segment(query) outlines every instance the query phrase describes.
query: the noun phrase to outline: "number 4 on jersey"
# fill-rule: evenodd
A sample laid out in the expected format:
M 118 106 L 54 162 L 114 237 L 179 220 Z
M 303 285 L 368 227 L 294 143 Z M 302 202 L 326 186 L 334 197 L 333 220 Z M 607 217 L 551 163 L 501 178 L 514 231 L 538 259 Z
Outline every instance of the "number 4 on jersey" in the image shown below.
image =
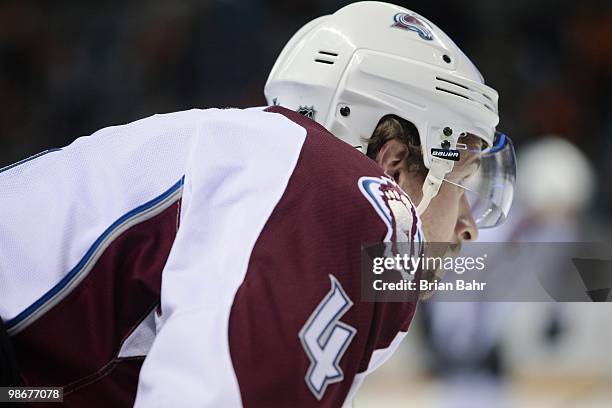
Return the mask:
M 351 326 L 339 321 L 353 304 L 334 275 L 330 275 L 331 289 L 315 309 L 300 332 L 299 337 L 311 363 L 305 377 L 306 383 L 311 391 L 318 400 L 322 398 L 328 385 L 334 383 L 342 381 L 344 377 L 343 371 L 339 366 L 339 361 L 356 333 L 356 329 Z

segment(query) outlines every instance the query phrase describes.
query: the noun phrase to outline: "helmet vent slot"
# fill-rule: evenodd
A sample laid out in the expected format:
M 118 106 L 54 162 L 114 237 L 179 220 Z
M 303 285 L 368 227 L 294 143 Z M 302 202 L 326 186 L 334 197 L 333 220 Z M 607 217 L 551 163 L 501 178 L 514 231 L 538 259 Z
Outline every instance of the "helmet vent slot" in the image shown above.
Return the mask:
M 451 84 L 462 88 L 467 90 L 471 89 L 466 86 L 450 80 L 438 77 L 436 77 L 437 80 Z
M 487 95 L 483 93 L 482 95 L 487 99 L 492 102 L 493 102 L 493 101 L 490 96 Z
M 330 51 L 320 50 L 315 56 L 315 57 L 314 61 L 319 63 L 330 64 L 328 65 L 334 64 L 339 54 L 335 52 Z
M 468 96 L 449 90 L 438 87 L 434 88 L 439 91 L 445 92 L 453 95 L 461 97 L 466 99 L 470 99 Z
M 457 96 L 482 104 L 485 108 L 492 112 L 497 113 L 493 107 L 494 103 L 490 96 L 485 94 L 481 92 L 476 91 L 469 87 L 460 83 L 447 79 L 439 77 L 435 77 L 442 84 L 434 89 L 444 92 Z M 485 100 L 477 100 L 480 99 L 476 96 L 482 96 Z M 469 92 L 474 93 L 473 97 L 469 96 Z M 468 91 L 468 94 L 464 94 L 462 90 Z M 486 101 L 492 102 L 490 104 L 486 102 Z M 452 89 L 446 89 L 450 87 Z
M 493 112 L 495 112 L 493 108 L 489 105 L 487 104 L 483 104 L 486 108 Z

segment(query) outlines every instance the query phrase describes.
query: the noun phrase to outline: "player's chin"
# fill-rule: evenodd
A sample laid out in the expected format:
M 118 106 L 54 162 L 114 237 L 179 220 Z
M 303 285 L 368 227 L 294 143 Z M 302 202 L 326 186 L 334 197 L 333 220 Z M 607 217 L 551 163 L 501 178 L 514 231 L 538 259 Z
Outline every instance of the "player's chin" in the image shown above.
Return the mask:
M 442 268 L 435 269 L 427 269 L 423 270 L 421 278 L 429 283 L 438 282 L 442 281 L 445 275 L 446 271 Z M 460 255 L 462 246 L 461 242 L 456 242 L 454 243 L 449 243 L 444 254 L 443 258 L 450 257 L 457 257 Z M 419 300 L 427 300 L 435 294 L 435 290 L 431 290 L 427 291 L 419 291 Z

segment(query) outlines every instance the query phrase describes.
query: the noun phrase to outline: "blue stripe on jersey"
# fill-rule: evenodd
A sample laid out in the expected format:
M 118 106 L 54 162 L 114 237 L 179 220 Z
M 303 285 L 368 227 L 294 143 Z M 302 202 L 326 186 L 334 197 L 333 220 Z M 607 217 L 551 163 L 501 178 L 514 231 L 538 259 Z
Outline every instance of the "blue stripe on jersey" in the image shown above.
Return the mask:
M 4 324 L 8 331 L 13 327 L 29 317 L 71 282 L 79 273 L 84 267 L 100 245 L 104 242 L 106 238 L 119 228 L 120 226 L 136 216 L 155 206 L 169 197 L 182 187 L 184 182 L 184 176 L 169 189 L 159 196 L 144 204 L 130 211 L 118 219 L 100 235 L 75 267 L 57 284 L 15 317 Z

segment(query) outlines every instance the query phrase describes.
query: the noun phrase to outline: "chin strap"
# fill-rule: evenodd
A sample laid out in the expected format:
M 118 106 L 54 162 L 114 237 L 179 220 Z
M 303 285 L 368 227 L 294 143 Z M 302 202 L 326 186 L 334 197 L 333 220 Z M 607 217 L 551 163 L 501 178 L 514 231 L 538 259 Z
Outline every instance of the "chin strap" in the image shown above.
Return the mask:
M 416 210 L 418 215 L 421 216 L 427 209 L 431 201 L 438 193 L 444 178 L 446 174 L 452 171 L 454 163 L 443 159 L 436 158 L 432 158 L 432 163 L 422 188 L 423 196 Z
M 425 212 L 432 199 L 436 196 L 441 186 L 442 180 L 433 175 L 430 169 L 422 188 L 423 194 L 421 201 L 417 207 L 417 214 L 420 216 Z

